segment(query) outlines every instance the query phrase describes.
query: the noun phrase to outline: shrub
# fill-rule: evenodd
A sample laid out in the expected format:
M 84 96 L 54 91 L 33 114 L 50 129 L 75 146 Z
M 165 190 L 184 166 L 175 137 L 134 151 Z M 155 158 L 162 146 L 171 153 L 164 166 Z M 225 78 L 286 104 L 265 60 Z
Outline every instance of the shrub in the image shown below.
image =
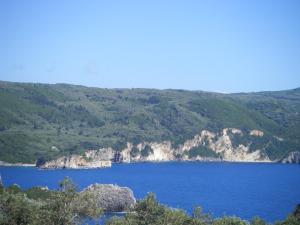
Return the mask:
M 148 145 L 147 145 L 142 149 L 141 154 L 142 157 L 146 157 L 153 153 L 153 149 Z
M 216 158 L 220 156 L 219 155 L 211 149 L 205 146 L 201 145 L 202 146 L 195 147 L 191 149 L 190 150 L 188 153 L 189 158 L 193 158 L 198 156 L 205 157 L 212 157 Z

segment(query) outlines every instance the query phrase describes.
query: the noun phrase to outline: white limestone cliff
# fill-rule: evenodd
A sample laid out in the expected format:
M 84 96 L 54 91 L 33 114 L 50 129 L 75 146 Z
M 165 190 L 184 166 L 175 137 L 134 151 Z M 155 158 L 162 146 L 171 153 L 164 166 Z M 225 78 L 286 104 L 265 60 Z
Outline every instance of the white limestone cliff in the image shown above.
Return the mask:
M 45 163 L 41 168 L 88 168 L 107 167 L 111 166 L 111 162 L 121 162 L 125 163 L 145 161 L 159 162 L 179 160 L 184 161 L 218 161 L 241 162 L 272 162 L 266 155 L 264 155 L 261 149 L 250 150 L 249 146 L 241 145 L 235 146 L 232 144 L 231 135 L 244 135 L 241 130 L 234 128 L 225 128 L 219 133 L 215 133 L 207 130 L 203 130 L 191 139 L 187 140 L 176 148 L 173 147 L 170 141 L 156 142 L 144 142 L 140 143 L 135 146 L 131 143 L 127 143 L 127 146 L 121 151 L 117 151 L 111 148 L 104 148 L 97 150 L 90 150 L 86 151 L 84 156 L 74 155 L 59 158 Z M 217 157 L 210 157 L 196 156 L 191 158 L 188 156 L 190 150 L 200 146 L 204 146 L 216 153 Z M 263 131 L 255 130 L 251 130 L 249 134 L 258 138 L 264 135 Z M 150 147 L 150 151 L 146 155 L 141 153 L 146 146 Z M 135 154 L 133 154 L 133 150 L 135 147 Z

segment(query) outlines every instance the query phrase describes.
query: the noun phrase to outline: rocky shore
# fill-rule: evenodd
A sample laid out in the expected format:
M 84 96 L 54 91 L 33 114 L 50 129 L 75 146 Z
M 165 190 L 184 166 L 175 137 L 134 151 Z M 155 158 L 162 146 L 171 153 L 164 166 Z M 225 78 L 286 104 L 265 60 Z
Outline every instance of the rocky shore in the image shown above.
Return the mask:
M 131 143 L 127 143 L 127 145 L 123 150 L 119 151 L 109 148 L 102 148 L 98 150 L 87 150 L 83 156 L 77 155 L 72 155 L 58 158 L 58 159 L 46 162 L 38 167 L 45 169 L 64 168 L 95 168 L 110 167 L 112 163 L 148 162 L 186 161 L 215 161 L 238 162 L 274 162 L 265 155 L 261 149 L 250 149 L 250 143 L 235 145 L 233 138 L 238 137 L 249 136 L 260 139 L 264 136 L 264 132 L 257 130 L 251 130 L 247 133 L 235 128 L 225 128 L 219 133 L 215 133 L 207 130 L 203 130 L 191 139 L 187 140 L 182 144 L 177 147 L 172 146 L 171 141 L 155 142 L 144 142 L 134 145 Z
M 19 166 L 24 167 L 33 167 L 37 165 L 35 164 L 21 163 L 9 163 L 2 161 L 0 161 L 0 166 L 16 166 L 21 167 Z
M 290 153 L 285 158 L 281 159 L 272 160 L 264 153 L 264 146 L 254 145 L 255 148 L 251 147 L 253 140 L 259 142 L 265 135 L 263 131 L 257 130 L 251 130 L 247 132 L 234 128 L 224 128 L 221 132 L 217 133 L 206 130 L 203 130 L 192 138 L 187 140 L 182 144 L 176 147 L 172 145 L 171 141 L 155 142 L 142 142 L 135 145 L 128 142 L 126 147 L 121 150 L 116 150 L 110 147 L 96 150 L 86 150 L 83 155 L 72 154 L 67 156 L 63 156 L 50 161 L 44 161 L 35 165 L 38 167 L 44 169 L 70 168 L 74 169 L 99 168 L 111 167 L 113 163 L 149 162 L 187 161 L 222 162 L 263 162 L 300 163 L 300 153 L 296 151 Z M 34 166 L 30 164 L 13 164 L 5 163 L 0 161 L 0 165 L 7 166 Z M 279 141 L 284 141 L 279 137 L 275 138 Z
M 280 161 L 283 163 L 293 163 L 300 164 L 300 153 L 299 151 L 296 151 L 289 153 L 289 155 Z
M 100 168 L 111 167 L 111 161 L 109 160 L 100 160 L 97 158 L 89 157 L 86 153 L 84 156 L 78 155 L 73 155 L 61 157 L 55 160 L 48 161 L 38 166 L 39 168 L 46 169 L 71 168 L 74 169 L 97 168 Z

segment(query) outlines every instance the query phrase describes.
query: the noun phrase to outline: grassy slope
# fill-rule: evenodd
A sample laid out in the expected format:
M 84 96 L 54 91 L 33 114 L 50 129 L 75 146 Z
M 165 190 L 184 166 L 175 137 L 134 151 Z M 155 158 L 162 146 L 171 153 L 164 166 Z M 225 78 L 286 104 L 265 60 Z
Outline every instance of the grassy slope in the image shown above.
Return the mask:
M 281 158 L 289 151 L 299 149 L 300 131 L 300 89 L 277 92 L 264 92 L 248 94 L 236 94 L 228 95 L 213 93 L 176 90 L 130 89 L 104 89 L 62 84 L 53 85 L 0 82 L 0 160 L 11 162 L 33 162 L 40 157 L 50 158 L 69 153 L 78 153 L 90 148 L 111 146 L 120 150 L 128 140 L 135 143 L 142 141 L 156 141 L 171 140 L 176 145 L 193 136 L 203 129 L 218 131 L 225 127 L 236 127 L 244 130 L 255 129 L 263 130 L 267 135 L 264 144 L 269 143 L 266 152 L 273 158 Z M 288 141 L 278 143 L 271 138 L 274 134 L 284 138 Z M 58 149 L 51 147 L 55 145 Z

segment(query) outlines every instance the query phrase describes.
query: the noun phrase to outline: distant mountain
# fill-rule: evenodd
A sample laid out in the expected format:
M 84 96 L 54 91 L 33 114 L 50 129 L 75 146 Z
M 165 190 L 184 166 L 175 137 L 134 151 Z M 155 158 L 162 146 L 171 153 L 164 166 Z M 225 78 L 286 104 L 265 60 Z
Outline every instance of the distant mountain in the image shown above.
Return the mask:
M 70 154 L 82 154 L 89 149 L 97 149 L 110 147 L 117 151 L 127 148 L 127 141 L 134 146 L 140 143 L 170 141 L 173 149 L 179 148 L 186 140 L 190 140 L 205 130 L 215 133 L 220 137 L 225 128 L 235 128 L 248 135 L 230 135 L 231 146 L 245 145 L 250 152 L 259 149 L 263 155 L 271 160 L 280 160 L 290 153 L 300 150 L 300 88 L 291 90 L 270 92 L 224 94 L 209 92 L 176 90 L 134 89 L 105 89 L 63 84 L 51 85 L 45 84 L 0 82 L 0 160 L 12 163 L 20 162 L 25 163 L 33 163 L 38 159 L 47 160 Z M 263 134 L 257 133 L 260 138 L 249 135 L 253 130 Z M 211 136 L 211 141 L 216 147 L 218 142 Z M 208 144 L 204 151 L 211 149 L 218 151 Z

